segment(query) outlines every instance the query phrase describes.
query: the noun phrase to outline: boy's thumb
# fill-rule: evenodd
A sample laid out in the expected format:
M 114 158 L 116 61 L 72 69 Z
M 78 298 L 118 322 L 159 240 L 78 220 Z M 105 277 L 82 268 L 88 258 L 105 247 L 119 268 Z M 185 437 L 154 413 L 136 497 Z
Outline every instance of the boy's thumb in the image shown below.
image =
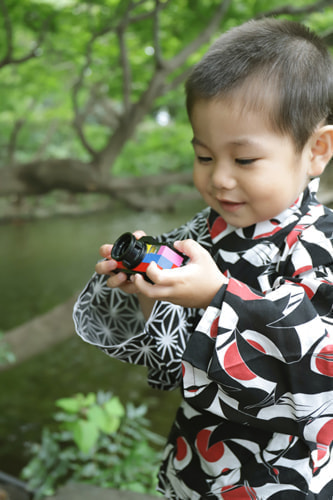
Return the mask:
M 195 241 L 191 239 L 186 239 L 188 240 L 183 240 L 174 242 L 174 247 L 179 251 L 183 253 L 187 256 L 192 259 L 200 252 L 201 248 L 200 244 Z

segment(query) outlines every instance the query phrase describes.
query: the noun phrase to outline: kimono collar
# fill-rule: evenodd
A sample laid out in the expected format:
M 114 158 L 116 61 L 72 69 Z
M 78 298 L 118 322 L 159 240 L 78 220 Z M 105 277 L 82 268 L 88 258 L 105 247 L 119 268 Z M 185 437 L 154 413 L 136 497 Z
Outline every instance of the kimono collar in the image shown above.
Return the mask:
M 255 239 L 266 238 L 271 236 L 292 223 L 296 223 L 302 215 L 308 212 L 310 204 L 318 204 L 316 196 L 319 186 L 319 178 L 315 178 L 310 182 L 306 188 L 292 205 L 270 220 L 259 222 L 245 228 L 238 228 L 226 223 L 224 219 L 215 211 L 211 208 L 207 221 L 208 227 L 213 243 L 216 243 L 229 234 L 235 232 L 241 239 Z

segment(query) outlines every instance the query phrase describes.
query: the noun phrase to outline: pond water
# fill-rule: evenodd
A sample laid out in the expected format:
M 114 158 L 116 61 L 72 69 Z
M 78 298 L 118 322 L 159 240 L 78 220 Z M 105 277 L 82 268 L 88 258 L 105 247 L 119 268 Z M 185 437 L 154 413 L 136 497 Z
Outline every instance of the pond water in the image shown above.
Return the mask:
M 149 234 L 158 234 L 178 226 L 190 218 L 203 207 L 200 203 L 178 205 L 176 211 L 170 214 L 135 213 L 119 208 L 111 213 L 102 213 L 74 218 L 60 218 L 12 224 L 0 225 L 0 274 L 1 278 L 0 297 L 0 331 L 6 331 L 61 303 L 81 289 L 89 278 L 99 257 L 98 248 L 102 243 L 113 242 L 122 232 L 143 229 Z M 148 414 L 154 431 L 167 436 L 180 396 L 177 391 L 166 393 L 154 390 L 147 385 L 145 369 L 112 360 L 99 350 L 81 341 L 75 334 L 73 328 L 73 337 L 57 345 L 50 350 L 5 371 L 0 373 L 0 470 L 17 475 L 27 460 L 26 442 L 39 440 L 42 426 L 50 424 L 56 408 L 53 403 L 57 398 L 70 396 L 76 393 L 102 390 L 110 391 L 119 396 L 123 404 L 130 400 L 135 404 L 145 403 L 149 409 Z

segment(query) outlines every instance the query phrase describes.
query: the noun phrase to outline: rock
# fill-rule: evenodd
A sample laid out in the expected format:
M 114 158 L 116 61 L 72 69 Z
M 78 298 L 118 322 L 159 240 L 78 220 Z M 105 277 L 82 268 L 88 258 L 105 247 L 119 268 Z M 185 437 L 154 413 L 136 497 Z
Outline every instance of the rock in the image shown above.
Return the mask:
M 0 500 L 31 500 L 32 497 L 30 493 L 14 485 L 4 484 L 0 483 Z
M 17 478 L 6 473 L 0 470 L 0 500 L 32 500 L 32 493 L 28 491 L 27 484 Z

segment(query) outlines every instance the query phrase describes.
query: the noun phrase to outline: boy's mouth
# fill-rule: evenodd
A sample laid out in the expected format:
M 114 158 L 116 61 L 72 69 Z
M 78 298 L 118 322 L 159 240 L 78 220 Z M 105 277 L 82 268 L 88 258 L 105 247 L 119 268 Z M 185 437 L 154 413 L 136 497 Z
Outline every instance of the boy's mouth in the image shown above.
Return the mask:
M 218 200 L 219 203 L 223 210 L 227 211 L 228 212 L 234 212 L 246 204 L 243 202 L 236 202 L 228 200 Z

